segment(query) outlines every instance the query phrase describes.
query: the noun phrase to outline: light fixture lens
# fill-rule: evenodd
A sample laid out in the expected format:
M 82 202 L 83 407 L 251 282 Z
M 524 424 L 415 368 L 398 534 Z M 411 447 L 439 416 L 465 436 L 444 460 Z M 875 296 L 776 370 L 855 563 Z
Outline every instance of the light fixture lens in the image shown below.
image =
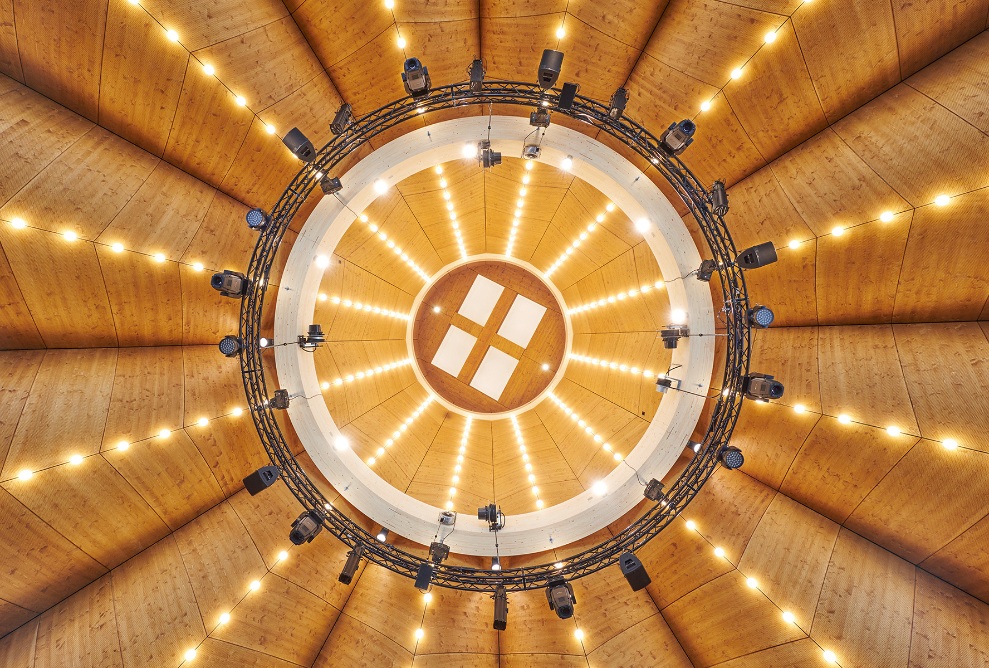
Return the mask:
M 63 233 L 63 237 L 68 241 L 73 241 L 77 240 L 78 236 L 76 232 L 70 230 Z
M 828 663 L 833 664 L 837 662 L 837 658 L 834 652 L 830 650 L 825 650 L 823 654 L 824 660 Z
M 161 438 L 166 438 L 171 434 L 170 430 L 166 429 L 161 429 L 158 435 Z
M 896 426 L 889 426 L 886 430 L 890 436 L 900 436 L 901 432 L 900 428 Z
M 784 621 L 791 624 L 795 622 L 795 617 L 793 613 L 789 611 L 783 611 L 782 616 Z
M 400 37 L 397 40 L 397 44 L 398 48 L 403 49 L 406 47 L 407 43 L 405 39 L 406 38 Z
M 203 270 L 204 266 L 201 262 L 197 262 L 192 265 L 194 270 L 195 271 L 199 272 Z
M 725 556 L 725 552 L 723 548 L 719 546 L 715 548 L 714 552 L 716 556 L 720 558 L 724 558 Z
M 319 268 L 325 268 L 329 266 L 329 257 L 322 255 L 316 257 L 316 263 Z
M 556 31 L 556 38 L 561 39 L 565 37 L 565 30 L 561 25 Z
M 804 405 L 800 404 L 796 404 L 793 408 L 794 412 L 799 413 L 804 413 L 806 409 Z
M 245 97 L 237 95 L 235 101 L 238 106 L 246 106 L 246 98 L 243 98 Z
M 689 521 L 686 521 L 685 525 L 688 530 L 695 530 L 698 528 L 697 527 L 696 523 L 692 520 L 687 520 Z
M 592 491 L 595 495 L 599 496 L 603 496 L 607 491 L 607 487 L 604 481 L 596 481 L 592 486 Z
M 111 248 L 114 252 L 119 253 L 123 252 L 124 248 L 122 244 L 120 243 L 115 243 L 113 244 L 112 244 Z
M 33 475 L 32 471 L 28 469 L 22 469 L 18 474 L 18 478 L 21 480 L 26 480 L 30 479 Z
M 574 635 L 575 637 L 578 641 L 582 641 L 584 637 L 584 632 L 580 629 L 579 628 L 575 630 Z
M 757 580 L 754 578 L 751 577 L 747 578 L 746 583 L 749 587 L 754 589 L 757 588 L 758 584 Z
M 800 246 L 800 242 L 797 240 L 792 240 L 788 243 L 788 247 L 791 249 L 796 249 Z
M 243 409 L 239 407 L 235 407 L 231 412 L 234 417 L 238 417 L 242 415 L 243 411 Z
M 418 628 L 415 632 L 415 636 L 416 640 L 421 640 L 424 636 L 424 631 L 422 628 Z
M 208 418 L 204 417 L 200 417 L 198 421 L 198 426 L 203 427 L 204 427 L 208 426 L 209 422 Z
M 543 371 L 549 371 L 550 369 L 550 365 L 546 363 L 544 363 L 541 368 L 542 368 Z
M 429 603 L 431 602 L 433 597 L 431 593 L 427 592 L 428 593 L 425 593 L 423 597 L 424 603 L 428 604 Z
M 283 550 L 278 553 L 277 557 L 279 561 L 283 561 L 287 559 L 289 555 L 287 551 Z
M 255 580 L 250 583 L 249 588 L 252 591 L 256 591 L 260 589 L 261 585 L 260 581 L 256 580 Z
M 385 0 L 384 3 L 385 7 L 390 10 L 394 8 L 394 0 Z
M 126 451 L 129 447 L 129 443 L 126 441 L 120 441 L 117 445 L 117 449 L 121 451 Z
M 275 126 L 271 124 L 266 124 L 265 127 L 267 133 L 272 135 L 275 134 L 276 130 Z
M 712 103 L 709 101 L 704 101 L 700 106 L 701 112 L 705 112 L 711 109 Z
M 220 615 L 219 620 L 219 624 L 225 624 L 229 622 L 231 617 L 229 613 L 225 612 Z
M 168 39 L 173 42 L 177 42 L 179 38 L 178 32 L 173 29 L 169 29 L 166 33 Z
M 851 417 L 846 414 L 840 414 L 837 419 L 838 419 L 839 423 L 844 424 L 850 424 L 851 422 Z
M 165 262 L 166 258 L 165 254 L 159 253 L 152 255 L 156 262 L 161 263 Z
M 837 226 L 832 229 L 832 235 L 836 237 L 840 236 L 844 234 L 844 230 L 841 226 Z
M 196 656 L 197 652 L 195 648 L 191 648 L 185 652 L 184 656 L 184 660 L 188 662 L 194 660 Z

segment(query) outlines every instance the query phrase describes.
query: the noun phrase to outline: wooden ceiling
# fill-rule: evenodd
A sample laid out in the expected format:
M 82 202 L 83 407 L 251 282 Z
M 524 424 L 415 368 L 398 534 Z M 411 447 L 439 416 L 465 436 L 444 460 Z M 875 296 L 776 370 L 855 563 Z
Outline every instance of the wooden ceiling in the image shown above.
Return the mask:
M 981 666 L 989 662 L 989 478 L 983 429 L 989 383 L 989 241 L 985 225 L 989 180 L 989 1 L 699 0 L 601 5 L 588 0 L 409 3 L 295 0 L 0 2 L 0 349 L 0 499 L 5 535 L 1 546 L 0 665 L 50 666 L 86 657 L 96 666 L 179 665 L 186 648 L 198 645 L 201 665 L 600 665 L 701 666 L 824 665 L 823 650 L 834 650 L 840 665 Z M 244 268 L 255 240 L 241 222 L 246 207 L 272 204 L 297 165 L 277 138 L 297 125 L 319 144 L 329 139 L 328 120 L 343 100 L 361 114 L 402 94 L 397 74 L 403 56 L 422 57 L 436 83 L 456 81 L 475 54 L 485 59 L 489 77 L 531 79 L 541 49 L 558 46 L 567 53 L 563 76 L 600 100 L 624 83 L 633 94 L 627 113 L 657 132 L 677 118 L 696 116 L 701 130 L 684 158 L 705 183 L 723 177 L 731 186 L 730 227 L 740 247 L 771 239 L 780 249 L 780 262 L 747 275 L 751 295 L 776 310 L 777 326 L 755 336 L 753 367 L 783 379 L 788 393 L 780 404 L 745 406 L 736 436 L 747 457 L 743 473 L 720 472 L 684 515 L 698 530 L 678 522 L 641 551 L 654 585 L 634 596 L 613 568 L 575 584 L 583 643 L 547 610 L 541 592 L 512 598 L 508 632 L 491 632 L 489 599 L 442 591 L 428 607 L 407 581 L 370 566 L 349 589 L 335 582 L 345 553 L 326 536 L 277 560 L 298 507 L 280 485 L 252 499 L 239 480 L 264 460 L 248 420 L 234 411 L 243 400 L 236 369 L 212 345 L 237 327 L 237 305 L 205 287 L 210 270 Z M 661 278 L 625 219 L 602 223 L 600 243 L 571 257 L 553 277 L 570 305 L 588 304 Z M 367 213 L 428 272 L 460 256 L 433 174 L 426 172 L 380 198 Z M 550 265 L 604 201 L 555 169 L 536 170 L 515 249 L 539 267 Z M 641 367 L 665 359 L 651 346 L 668 305 L 661 291 L 574 315 L 576 353 Z M 405 358 L 403 321 L 325 301 L 316 312 L 334 339 L 315 357 L 322 379 L 342 377 Z M 405 313 L 421 280 L 357 225 L 327 272 L 322 291 Z M 365 458 L 426 398 L 405 366 L 324 394 Z M 488 174 L 452 164 L 446 172 L 469 253 L 504 248 L 522 168 L 509 160 Z M 658 395 L 626 373 L 572 360 L 558 396 L 603 432 L 633 435 Z M 550 403 L 520 420 L 528 447 L 541 453 L 547 502 L 569 496 L 603 461 L 589 445 L 562 451 L 571 423 Z M 438 471 L 448 471 L 465 425 L 430 405 L 409 428 L 404 446 Z M 531 504 L 529 489 L 509 484 L 522 470 L 496 454 L 479 459 L 471 486 L 491 485 L 503 504 Z M 405 457 L 383 462 L 382 472 L 427 499 L 448 483 L 417 477 Z M 472 431 L 472 453 L 515 438 L 510 423 Z M 263 596 L 244 595 L 252 577 L 262 578 Z M 581 545 L 531 559 L 565 558 Z M 214 628 L 224 609 L 233 609 L 230 625 Z

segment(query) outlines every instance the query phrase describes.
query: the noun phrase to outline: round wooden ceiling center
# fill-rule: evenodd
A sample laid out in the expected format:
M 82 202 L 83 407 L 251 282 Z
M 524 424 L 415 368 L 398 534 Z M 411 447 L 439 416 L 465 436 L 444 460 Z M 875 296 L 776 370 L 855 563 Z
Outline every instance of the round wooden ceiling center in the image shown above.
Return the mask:
M 451 403 L 467 411 L 478 413 L 500 413 L 517 409 L 537 397 L 552 380 L 564 357 L 566 335 L 563 309 L 550 290 L 539 277 L 519 266 L 502 261 L 480 261 L 461 266 L 439 279 L 424 297 L 414 317 L 413 348 L 415 361 L 431 389 Z

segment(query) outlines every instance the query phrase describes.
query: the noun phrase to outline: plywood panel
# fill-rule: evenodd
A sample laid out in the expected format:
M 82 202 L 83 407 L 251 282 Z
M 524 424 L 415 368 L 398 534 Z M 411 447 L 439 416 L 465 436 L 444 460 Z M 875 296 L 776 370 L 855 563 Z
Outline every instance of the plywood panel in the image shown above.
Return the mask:
M 352 104 L 355 115 L 363 115 L 405 95 L 400 76 L 377 76 L 382 71 L 398 72 L 391 63 L 400 63 L 407 55 L 397 47 L 398 34 L 394 26 L 388 26 L 353 53 L 327 67 L 327 71 L 344 100 Z M 413 118 L 406 126 L 417 127 L 421 121 Z M 410 58 L 417 48 L 417 44 L 408 47 Z M 343 34 L 335 21 L 333 29 L 339 36 Z M 388 138 L 379 136 L 376 146 Z M 367 86 L 368 80 L 375 80 L 377 85 Z M 374 7 L 369 10 L 379 15 L 378 7 Z M 387 16 L 387 12 L 380 12 L 381 18 Z M 352 47 L 361 42 L 353 42 Z M 465 68 L 468 63 L 465 56 Z M 328 60 L 321 60 L 326 65 Z M 427 69 L 430 63 L 425 62 Z
M 587 663 L 594 668 L 619 665 L 624 666 L 652 666 L 656 668 L 691 668 L 692 665 L 661 614 L 654 614 L 622 632 L 588 653 Z M 589 645 L 585 639 L 585 649 Z
M 16 44 L 16 33 L 14 25 L 13 6 L 13 0 L 4 0 L 0 5 L 0 73 L 18 80 L 24 79 Z
M 814 638 L 823 646 L 839 653 L 841 664 L 850 666 L 905 665 L 910 648 L 910 635 L 914 604 L 914 566 L 849 531 L 841 529 L 821 591 L 817 613 L 814 619 Z
M 2 466 L 24 407 L 29 398 L 30 392 L 45 355 L 41 350 L 32 352 L 0 352 L 0 468 Z
M 340 615 L 312 668 L 334 668 L 339 665 L 357 665 L 366 664 L 380 666 L 408 666 L 412 660 L 412 654 L 386 635 L 355 619 L 346 613 Z
M 113 595 L 110 576 L 104 576 L 87 587 L 49 610 L 40 618 L 34 668 L 53 668 L 85 661 L 90 665 L 108 668 L 123 668 L 117 632 L 117 625 L 113 602 Z
M 325 72 L 321 72 L 302 86 L 264 111 L 261 115 L 265 122 L 274 124 L 276 128 L 289 129 L 294 126 L 303 130 L 317 148 L 321 147 L 333 138 L 329 126 L 336 112 L 343 102 L 333 83 Z M 346 163 L 342 163 L 338 168 L 341 173 L 346 170 Z M 300 211 L 296 217 L 304 215 L 304 211 Z
M 99 120 L 101 125 L 159 157 L 164 150 L 189 60 L 188 51 L 167 39 L 165 31 L 148 14 L 125 0 L 109 0 L 107 12 L 106 34 L 103 47 L 100 77 Z M 154 80 L 154 86 L 140 84 Z
M 213 418 L 228 413 L 237 406 L 245 407 L 245 398 L 238 360 L 224 357 L 214 346 L 187 346 L 182 349 L 183 365 L 185 376 L 185 413 L 184 424 L 191 425 L 201 417 Z
M 989 12 L 989 3 L 985 0 L 965 0 L 949 2 L 945 0 L 925 0 L 921 3 L 908 0 L 900 0 L 891 3 L 896 27 L 900 66 L 903 76 L 907 77 L 976 35 L 983 30 L 986 24 L 985 19 Z
M 989 36 L 982 34 L 951 52 L 909 79 L 908 84 L 944 106 L 984 132 L 989 131 L 989 115 L 986 108 L 985 100 L 988 94 L 986 64 L 989 51 Z M 978 0 L 955 4 L 955 8 L 968 10 L 975 4 L 986 5 L 985 0 Z M 978 29 L 978 25 L 973 22 L 967 25 L 957 25 L 957 29 Z M 937 0 L 923 3 L 930 7 L 943 4 Z M 952 19 L 958 16 L 952 13 Z
M 354 587 L 346 606 L 346 614 L 387 637 L 410 652 L 414 650 L 416 643 L 414 632 L 419 627 L 422 616 L 421 595 L 415 588 L 409 586 L 408 580 L 377 566 L 368 565 Z M 383 600 L 393 601 L 391 605 L 383 606 L 379 603 Z
M 186 431 L 197 447 L 212 470 L 225 496 L 229 496 L 243 487 L 243 478 L 260 467 L 270 463 L 267 455 L 258 437 L 253 421 L 247 416 L 236 417 L 230 416 L 212 420 L 204 427 L 188 425 Z
M 492 628 L 489 612 L 492 604 L 490 594 L 442 589 L 436 588 L 433 593 L 433 601 L 426 607 L 421 627 L 427 632 L 415 649 L 417 655 L 458 653 L 476 655 L 497 655 L 499 650 L 499 633 Z
M 181 259 L 182 262 L 189 264 L 200 262 L 206 267 L 214 271 L 226 268 L 234 270 L 243 271 L 248 265 L 257 237 L 246 225 L 244 218 L 247 212 L 247 207 L 221 192 L 216 191 L 201 223 Z
M 753 331 L 750 367 L 759 372 L 771 374 L 785 385 L 784 402 L 789 406 L 801 404 L 811 411 L 821 412 L 822 381 L 820 377 L 819 352 L 818 341 L 825 335 L 817 328 L 774 328 Z M 769 406 L 758 404 L 751 409 L 757 412 Z
M 34 617 L 36 613 L 6 601 L 0 600 L 0 632 L 5 636 L 15 629 L 21 626 Z M 0 646 L 0 655 L 8 649 Z M 5 645 L 1 640 L 0 645 Z
M 805 326 L 818 324 L 818 302 L 816 280 L 818 273 L 818 240 L 811 240 L 800 244 L 797 249 L 779 248 L 779 261 L 773 264 L 748 273 L 745 278 L 750 297 L 755 302 L 770 306 L 776 315 L 774 326 L 781 327 Z
M 32 668 L 33 659 L 35 650 L 38 627 L 38 621 L 34 620 L 0 640 L 0 660 L 4 665 L 18 668 L 25 667 Z
M 4 312 L 5 320 L 4 327 L 0 334 L 0 349 L 44 348 L 44 344 L 32 317 L 30 311 L 4 254 L 0 248 L 0 310 Z
M 499 633 L 499 647 L 502 655 L 537 653 L 550 653 L 560 655 L 585 655 L 580 644 L 574 636 L 574 622 L 563 622 L 548 608 L 545 592 L 536 590 L 511 594 L 509 598 L 509 621 L 506 631 Z M 581 618 L 581 601 L 578 597 L 575 607 L 575 617 L 578 625 Z
M 236 36 L 286 16 L 287 10 L 283 4 L 274 0 L 219 0 L 170 2 L 165 0 L 142 0 L 142 6 L 166 26 L 179 32 L 181 43 L 190 50 L 195 50 Z
M 148 256 L 130 252 L 117 253 L 105 246 L 97 245 L 96 249 L 115 327 L 118 333 L 118 346 L 179 345 L 182 341 L 182 308 L 179 264 L 171 261 L 160 262 Z
M 728 220 L 736 247 L 740 249 L 771 240 L 778 246 L 783 246 L 792 239 L 803 240 L 811 238 L 815 235 L 804 221 L 778 181 L 773 168 L 764 168 L 732 187 L 729 194 L 731 208 Z
M 264 124 L 259 119 L 255 119 L 231 166 L 220 185 L 223 190 L 240 201 L 269 210 L 275 205 L 287 185 L 294 177 L 302 165 L 277 137 L 268 133 Z M 287 132 L 290 127 L 279 132 Z
M 117 353 L 113 350 L 73 350 L 69 351 L 48 351 L 32 387 L 12 440 L 2 475 L 4 479 L 12 477 L 22 469 L 38 470 L 43 467 L 66 462 L 73 453 L 86 455 L 98 451 L 106 419 Z
M 937 663 L 968 668 L 975 668 L 989 663 L 989 606 L 982 602 L 978 601 L 918 569 L 909 664 L 909 668 L 919 668 Z
M 113 588 L 113 603 L 116 614 L 121 655 L 125 666 L 138 665 L 178 665 L 187 649 L 197 646 L 205 637 L 206 631 L 198 614 L 195 594 L 174 539 L 169 536 L 113 571 L 111 577 Z
M 342 3 L 331 0 L 310 0 L 303 3 L 293 16 L 326 69 L 336 64 L 384 31 L 395 20 L 391 12 L 383 11 L 380 6 L 354 0 Z M 340 16 L 347 16 L 346 20 L 341 21 Z M 393 42 L 390 46 L 395 49 Z
M 984 601 L 989 600 L 989 583 L 985 577 L 989 564 L 989 515 L 965 531 L 944 547 L 920 564 L 923 569 L 949 582 Z
M 718 668 L 762 668 L 767 665 L 776 668 L 826 668 L 830 665 L 824 660 L 822 651 L 813 640 L 808 638 L 791 642 L 718 664 Z
M 236 334 L 239 330 L 238 321 L 240 300 L 223 297 L 210 287 L 210 275 L 204 272 L 196 272 L 192 266 L 181 265 L 180 270 L 183 304 L 183 345 L 209 344 L 216 345 L 226 334 Z
M 207 638 L 198 649 L 196 661 L 214 668 L 292 668 L 297 665 L 258 651 L 248 649 L 222 641 Z
M 102 437 L 103 449 L 115 448 L 120 440 L 132 442 L 156 435 L 163 429 L 173 430 L 182 426 L 183 400 L 183 371 L 182 350 L 176 347 L 119 350 L 117 357 L 113 387 L 106 424 Z
M 789 407 L 773 403 L 744 402 L 742 412 L 732 437 L 732 444 L 742 449 L 745 457 L 744 472 L 772 488 L 779 488 L 799 451 L 820 418 L 812 413 L 796 413 Z
M 585 652 L 590 653 L 598 649 L 627 630 L 646 622 L 658 612 L 655 604 L 646 591 L 629 592 L 627 583 L 619 568 L 613 567 L 598 572 L 589 577 L 579 579 L 573 583 L 575 595 L 580 604 L 579 615 L 579 626 L 584 633 L 583 646 Z M 648 628 L 654 624 L 645 624 Z
M 697 532 L 687 529 L 684 522 L 676 521 L 671 524 L 658 535 L 639 550 L 637 554 L 650 573 L 662 573 L 662 577 L 655 577 L 647 589 L 658 607 L 662 609 L 699 587 L 732 570 L 732 565 L 725 560 L 715 558 L 710 546 Z

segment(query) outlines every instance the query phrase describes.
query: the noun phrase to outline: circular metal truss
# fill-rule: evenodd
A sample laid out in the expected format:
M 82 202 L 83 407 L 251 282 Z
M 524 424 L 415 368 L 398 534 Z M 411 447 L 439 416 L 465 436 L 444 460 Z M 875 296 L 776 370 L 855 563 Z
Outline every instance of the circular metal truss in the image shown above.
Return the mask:
M 561 568 L 553 564 L 489 570 L 442 564 L 433 566 L 432 585 L 467 591 L 494 592 L 500 586 L 509 592 L 545 588 L 553 579 L 579 579 L 618 562 L 621 554 L 636 551 L 665 528 L 686 507 L 717 467 L 721 450 L 727 446 L 742 406 L 742 382 L 748 372 L 750 355 L 750 327 L 747 316 L 748 298 L 744 275 L 734 262 L 737 252 L 723 218 L 712 211 L 711 195 L 680 159 L 663 148 L 659 140 L 643 126 L 624 116 L 612 120 L 606 104 L 578 95 L 569 109 L 558 108 L 558 92 L 525 82 L 485 81 L 480 91 L 471 91 L 468 81 L 436 88 L 419 98 L 405 97 L 360 117 L 318 151 L 316 158 L 298 172 L 270 212 L 270 222 L 260 233 L 247 272 L 249 283 L 241 304 L 239 336 L 245 344 L 240 352 L 243 381 L 251 415 L 271 462 L 281 469 L 281 478 L 304 507 L 323 518 L 323 527 L 352 549 L 362 545 L 365 559 L 413 580 L 420 566 L 431 561 L 384 542 L 331 505 L 300 465 L 286 443 L 270 406 L 261 349 L 256 343 L 260 336 L 264 300 L 276 251 L 289 224 L 309 193 L 320 183 L 316 173 L 331 175 L 340 162 L 374 137 L 425 112 L 477 105 L 511 105 L 550 110 L 584 122 L 614 137 L 649 162 L 662 174 L 688 207 L 705 238 L 717 266 L 724 303 L 722 322 L 726 328 L 727 346 L 723 391 L 719 396 L 701 448 L 662 497 L 618 535 L 566 559 Z

